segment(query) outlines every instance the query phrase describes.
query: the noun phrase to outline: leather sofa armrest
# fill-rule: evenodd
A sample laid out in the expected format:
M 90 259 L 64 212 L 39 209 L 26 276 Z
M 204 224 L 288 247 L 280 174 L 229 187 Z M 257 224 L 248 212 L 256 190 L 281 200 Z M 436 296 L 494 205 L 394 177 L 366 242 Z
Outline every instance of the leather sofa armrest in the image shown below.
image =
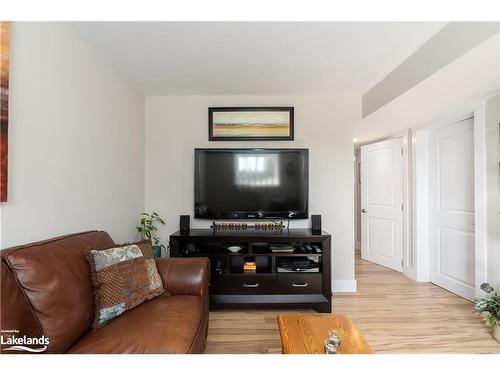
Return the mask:
M 192 295 L 199 296 L 204 299 L 208 298 L 208 289 L 210 273 L 210 264 L 208 258 L 198 257 L 200 258 L 156 258 L 157 267 L 166 291 L 173 295 Z

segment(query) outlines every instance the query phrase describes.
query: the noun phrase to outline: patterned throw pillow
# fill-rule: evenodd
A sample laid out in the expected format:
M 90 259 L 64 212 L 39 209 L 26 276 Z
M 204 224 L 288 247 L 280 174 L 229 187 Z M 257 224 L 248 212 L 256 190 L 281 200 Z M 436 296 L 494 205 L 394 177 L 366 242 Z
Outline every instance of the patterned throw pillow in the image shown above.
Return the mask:
M 157 269 L 150 241 L 142 241 L 135 244 L 128 244 L 102 250 L 92 250 L 88 253 L 94 287 L 95 303 L 95 317 L 93 325 L 94 331 L 124 312 L 133 308 L 146 301 L 164 293 L 162 281 Z

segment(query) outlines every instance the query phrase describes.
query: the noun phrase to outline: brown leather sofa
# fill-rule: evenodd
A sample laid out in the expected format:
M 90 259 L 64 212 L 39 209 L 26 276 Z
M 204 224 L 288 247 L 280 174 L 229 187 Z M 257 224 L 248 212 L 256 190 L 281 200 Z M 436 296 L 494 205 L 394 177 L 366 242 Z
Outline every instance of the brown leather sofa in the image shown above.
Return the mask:
M 43 335 L 50 339 L 46 353 L 202 353 L 205 347 L 208 325 L 208 296 L 209 262 L 206 258 L 175 259 L 165 258 L 156 259 L 158 270 L 168 293 L 146 302 L 118 317 L 97 331 L 92 332 L 91 327 L 94 317 L 94 303 L 91 276 L 86 254 L 90 249 L 111 247 L 115 244 L 106 232 L 93 231 L 69 235 L 3 250 L 1 254 L 1 283 L 0 328 L 5 331 L 16 330 L 15 337 L 39 337 Z M 7 345 L 1 345 L 4 350 Z

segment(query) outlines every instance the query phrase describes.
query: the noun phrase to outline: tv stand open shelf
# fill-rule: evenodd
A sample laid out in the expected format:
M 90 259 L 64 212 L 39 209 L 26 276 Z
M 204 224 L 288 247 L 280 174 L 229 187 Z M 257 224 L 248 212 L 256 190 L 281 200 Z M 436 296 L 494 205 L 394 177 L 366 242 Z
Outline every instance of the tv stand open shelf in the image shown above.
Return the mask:
M 192 229 L 187 233 L 174 232 L 170 237 L 170 253 L 172 257 L 208 257 L 211 262 L 210 303 L 212 309 L 229 308 L 312 308 L 320 312 L 331 312 L 331 235 L 325 232 L 314 233 L 309 229 L 287 229 L 280 231 L 242 230 L 230 230 Z M 295 249 L 293 253 L 275 253 L 269 248 L 274 245 L 291 245 Z M 256 269 L 255 273 L 245 273 L 242 266 L 246 262 L 256 262 Z M 310 266 L 290 268 L 290 264 L 304 264 L 300 262 L 309 262 Z M 235 253 L 227 249 L 231 246 L 238 246 L 242 249 Z

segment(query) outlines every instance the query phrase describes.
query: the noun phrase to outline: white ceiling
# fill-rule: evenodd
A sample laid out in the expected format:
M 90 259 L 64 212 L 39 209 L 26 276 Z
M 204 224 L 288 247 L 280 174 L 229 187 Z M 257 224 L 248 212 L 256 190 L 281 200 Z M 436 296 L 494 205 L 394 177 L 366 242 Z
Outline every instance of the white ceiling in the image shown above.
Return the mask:
M 79 22 L 70 24 L 83 38 L 92 44 L 146 95 L 173 95 L 177 94 L 218 95 L 363 94 L 383 78 L 447 23 L 341 22 L 314 23 L 302 22 L 242 23 L 198 22 Z
M 500 94 L 500 35 L 496 34 L 474 48 L 459 58 L 361 121 L 354 125 L 354 133 L 359 142 L 368 142 L 391 135 L 396 135 L 410 128 L 417 128 L 433 124 L 446 123 L 471 112 L 479 105 L 484 98 Z

